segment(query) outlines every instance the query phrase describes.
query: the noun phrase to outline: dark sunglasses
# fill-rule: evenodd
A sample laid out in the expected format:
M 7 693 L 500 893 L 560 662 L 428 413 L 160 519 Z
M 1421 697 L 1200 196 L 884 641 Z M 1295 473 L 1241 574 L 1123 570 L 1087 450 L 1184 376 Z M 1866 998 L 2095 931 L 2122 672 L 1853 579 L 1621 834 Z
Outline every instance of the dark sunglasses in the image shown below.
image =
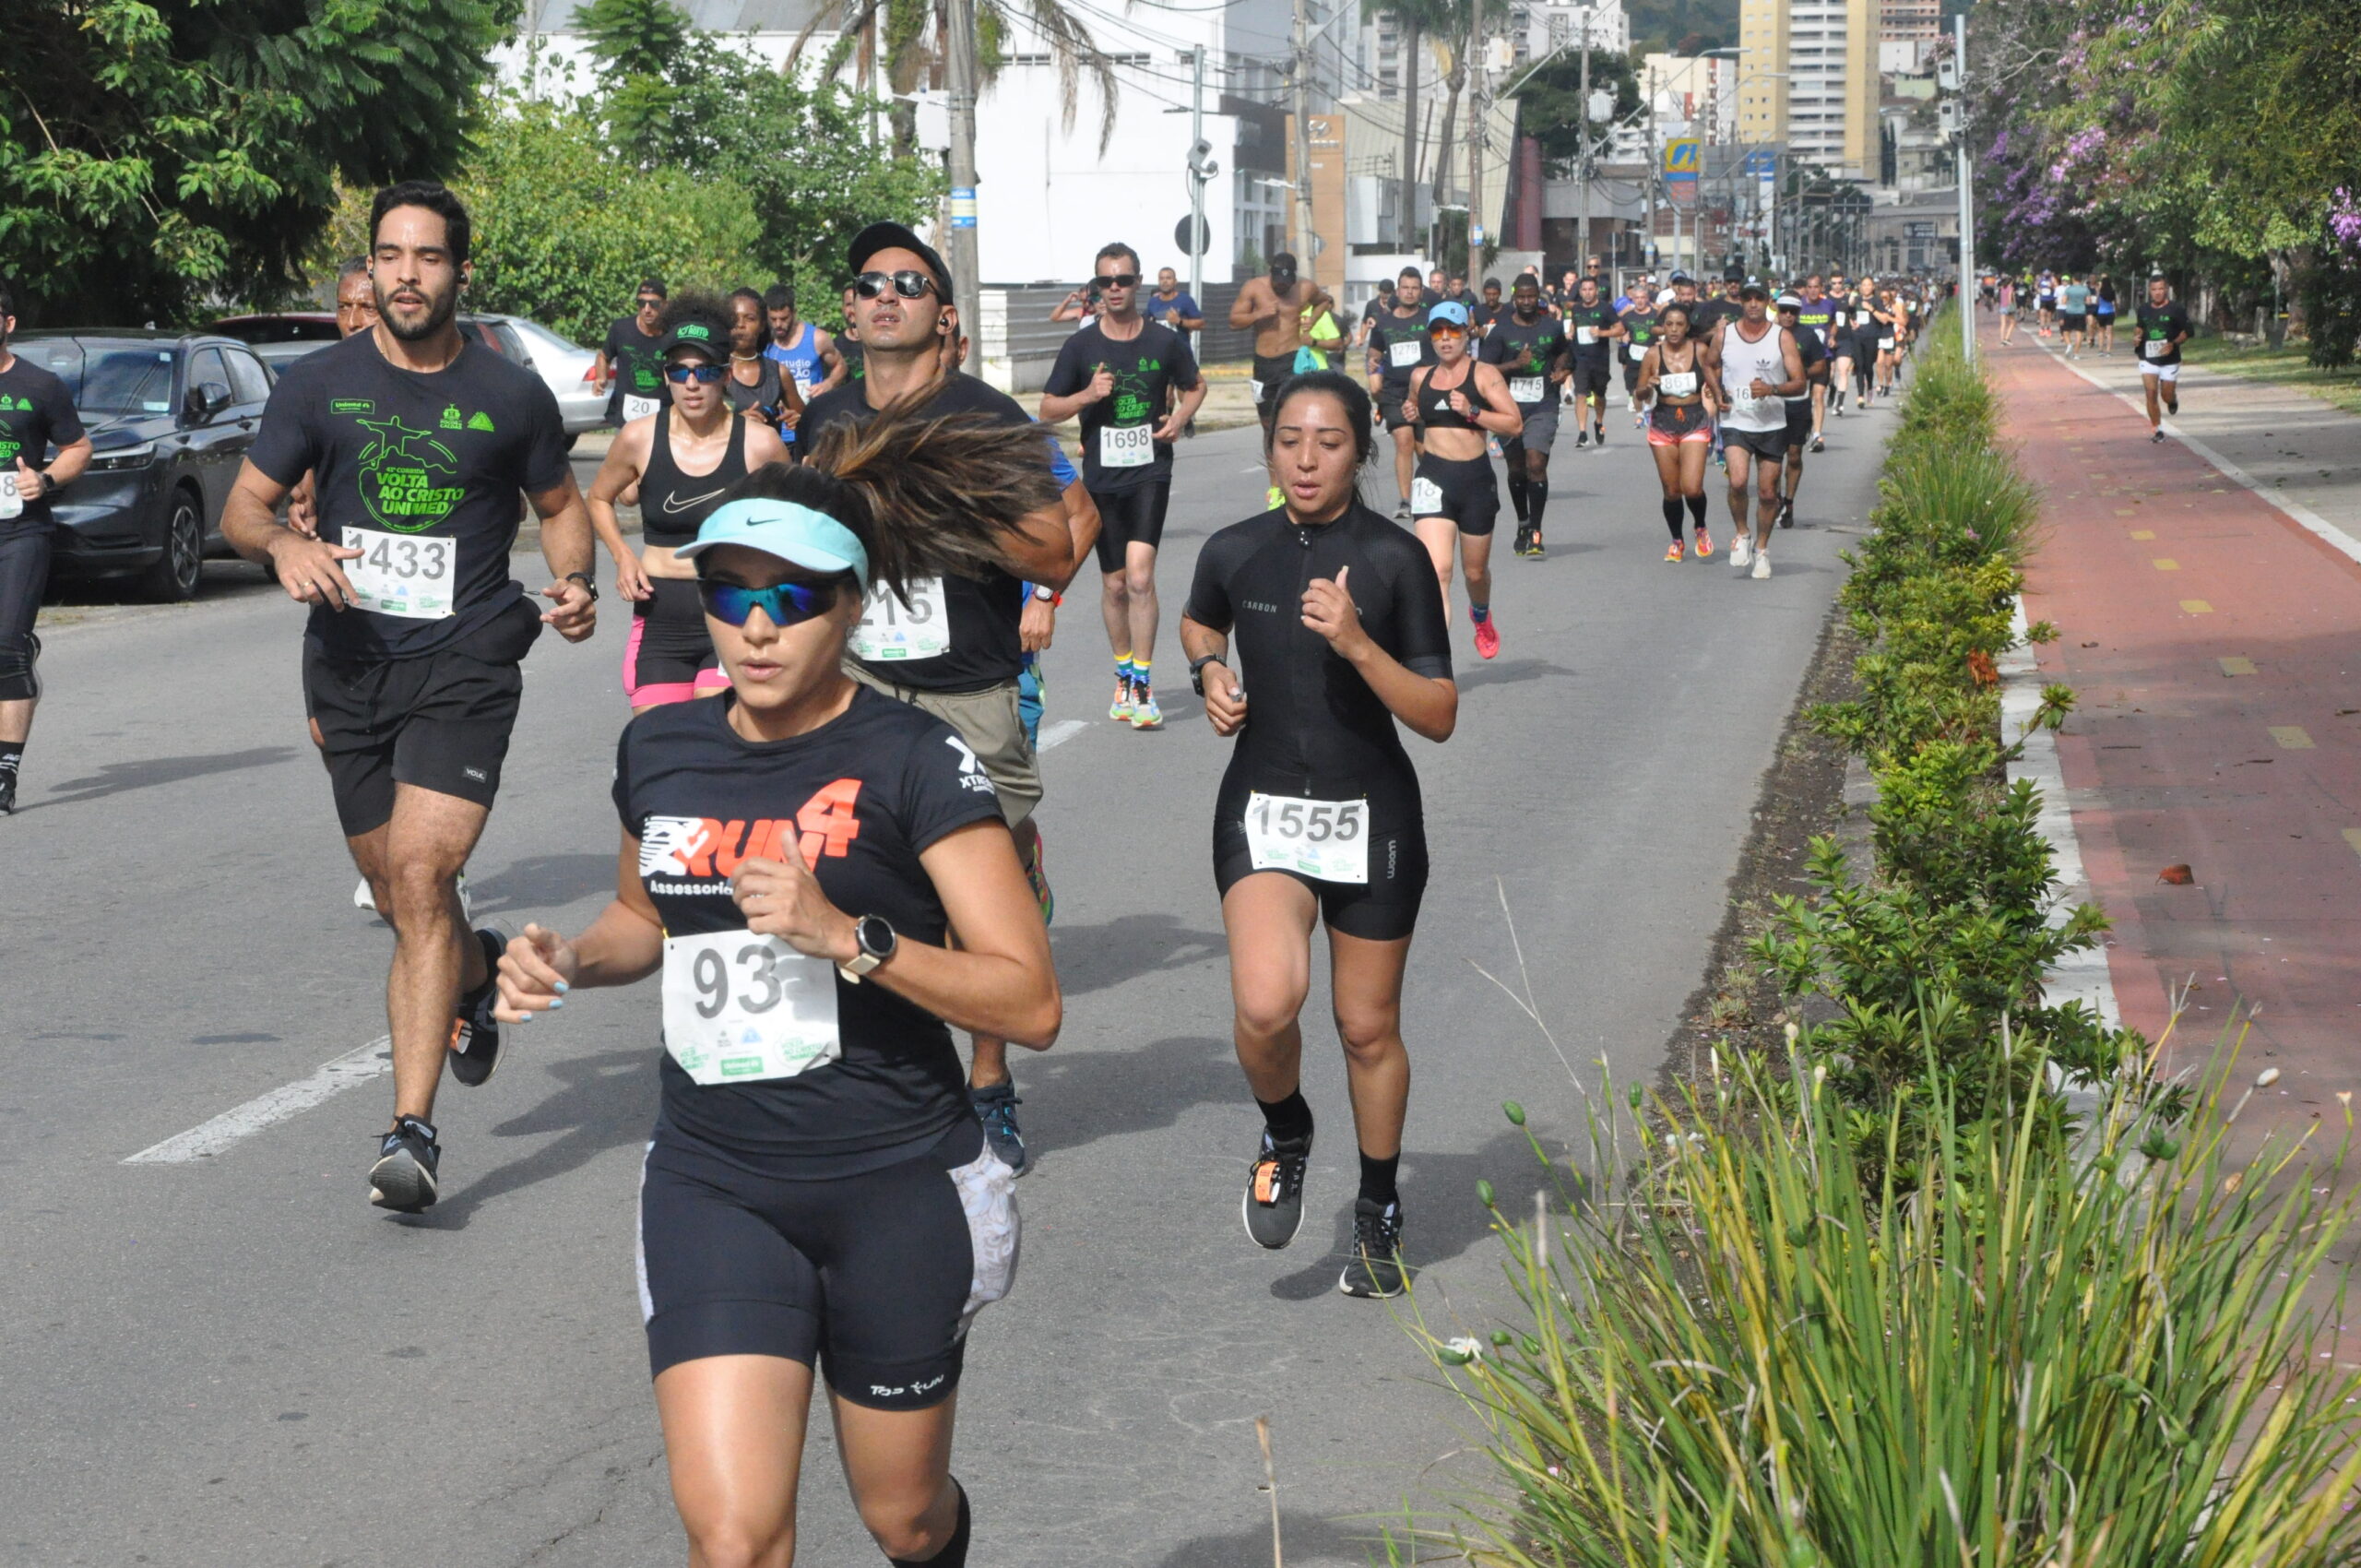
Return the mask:
M 1124 288 L 1136 287 L 1141 280 L 1139 274 L 1133 272 L 1096 275 L 1093 282 L 1103 287 Z
M 902 299 L 916 300 L 936 290 L 935 280 L 929 275 L 913 268 L 892 273 L 866 272 L 859 275 L 850 285 L 857 297 L 865 300 L 875 299 L 890 289 Z
M 727 373 L 726 367 L 709 363 L 676 363 L 666 365 L 663 374 L 667 379 L 676 385 L 685 385 L 693 381 L 706 386 L 719 382 Z
M 840 578 L 817 585 L 786 582 L 756 589 L 720 580 L 699 578 L 698 590 L 706 612 L 729 625 L 742 628 L 754 609 L 760 608 L 774 625 L 782 629 L 812 620 L 830 609 L 836 600 Z

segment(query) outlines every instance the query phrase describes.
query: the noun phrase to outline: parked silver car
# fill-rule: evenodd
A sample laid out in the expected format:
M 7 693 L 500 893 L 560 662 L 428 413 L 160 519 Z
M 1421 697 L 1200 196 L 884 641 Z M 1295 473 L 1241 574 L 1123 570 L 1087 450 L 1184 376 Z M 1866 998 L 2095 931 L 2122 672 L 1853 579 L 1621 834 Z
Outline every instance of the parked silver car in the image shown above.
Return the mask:
M 531 369 L 544 380 L 557 399 L 568 439 L 604 427 L 606 398 L 596 391 L 591 376 L 597 355 L 538 323 L 520 316 L 469 313 L 458 319 L 464 335 Z M 335 316 L 329 313 L 312 311 L 235 316 L 215 323 L 210 329 L 249 344 L 276 371 L 338 339 Z

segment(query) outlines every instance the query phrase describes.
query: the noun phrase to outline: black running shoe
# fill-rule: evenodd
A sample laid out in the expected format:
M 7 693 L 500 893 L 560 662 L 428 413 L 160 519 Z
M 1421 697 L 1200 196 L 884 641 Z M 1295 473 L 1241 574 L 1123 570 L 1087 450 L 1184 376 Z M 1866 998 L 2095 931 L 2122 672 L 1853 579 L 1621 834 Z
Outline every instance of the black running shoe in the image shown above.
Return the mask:
M 1539 559 L 1546 556 L 1546 546 L 1540 530 L 1536 529 L 1530 533 L 1526 553 L 1531 558 Z
M 1821 435 L 1815 434 L 1811 439 L 1809 448 L 1809 453 L 1817 454 L 1824 452 L 1824 438 Z
M 1029 1159 L 1014 1118 L 1014 1108 L 1021 1103 L 1011 1079 L 981 1087 L 970 1087 L 970 1102 L 983 1127 L 989 1148 L 1011 1171 L 1013 1177 L 1022 1177 L 1029 1169 Z
M 496 980 L 498 964 L 507 942 L 497 931 L 482 929 L 471 933 L 483 948 L 487 966 L 487 978 L 481 991 L 461 998 L 450 1041 L 450 1066 L 454 1078 L 466 1087 L 479 1087 L 488 1082 L 496 1070 L 502 1045 L 500 1027 L 492 1013 L 498 999 Z
M 1406 1269 L 1400 1255 L 1402 1216 L 1399 1202 L 1382 1206 L 1369 1199 L 1356 1199 L 1352 1258 L 1342 1273 L 1339 1284 L 1342 1292 L 1356 1297 L 1382 1299 L 1397 1295 L 1404 1288 Z
M 1313 1137 L 1280 1144 L 1266 1130 L 1263 1133 L 1257 1159 L 1252 1166 L 1241 1202 L 1241 1215 L 1247 1233 L 1255 1243 L 1270 1251 L 1287 1248 L 1297 1233 L 1302 1218 L 1304 1180 Z
M 1776 516 L 1777 526 L 1784 529 L 1792 528 L 1794 524 L 1794 508 L 1792 499 L 1784 499 Z
M 18 786 L 18 775 L 13 769 L 6 773 L 0 773 L 0 814 L 14 814 Z
M 432 1206 L 437 1199 L 437 1171 L 440 1152 L 433 1126 L 414 1117 L 402 1116 L 382 1139 L 379 1158 L 372 1168 L 370 1201 L 375 1206 L 403 1213 L 418 1214 Z
M 1589 445 L 1589 433 L 1585 430 L 1577 432 L 1576 448 L 1580 449 Z
M 1602 448 L 1607 444 L 1605 438 L 1605 428 L 1603 424 L 1596 428 L 1594 434 L 1594 445 Z

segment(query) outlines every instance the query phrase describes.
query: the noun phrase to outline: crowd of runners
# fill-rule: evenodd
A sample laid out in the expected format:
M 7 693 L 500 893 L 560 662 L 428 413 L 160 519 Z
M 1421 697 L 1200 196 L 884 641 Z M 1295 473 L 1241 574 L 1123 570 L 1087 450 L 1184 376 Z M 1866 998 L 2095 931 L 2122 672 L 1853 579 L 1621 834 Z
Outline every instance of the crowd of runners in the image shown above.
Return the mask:
M 2005 347 L 2020 343 L 2019 332 L 2029 324 L 2032 337 L 2021 340 L 2037 345 L 2058 343 L 2067 360 L 2116 353 L 2116 326 L 2120 302 L 2112 274 L 2077 274 L 2044 269 L 2028 274 L 1987 272 L 1978 281 L 1978 308 L 1998 315 L 1999 342 Z M 2165 442 L 2164 418 L 2177 414 L 2182 349 L 2194 333 L 2186 307 L 2175 298 L 2168 279 L 2160 273 L 2150 276 L 2138 291 L 2130 312 L 2132 333 L 2129 348 L 2140 368 L 2152 445 Z
M 224 535 L 309 612 L 298 653 L 309 727 L 366 901 L 389 923 L 394 1113 L 368 1162 L 370 1201 L 416 1214 L 439 1196 L 441 1081 L 486 1084 L 521 1031 L 598 989 L 653 980 L 661 1019 L 660 1107 L 641 1176 L 639 1292 L 673 1488 L 696 1562 L 786 1562 L 814 1377 L 825 1379 L 860 1515 L 891 1562 L 964 1563 L 970 1506 L 950 1470 L 953 1414 L 968 1324 L 1010 1287 L 1019 1241 L 1012 1183 L 1028 1168 L 1008 1050 L 1050 1046 L 1062 1012 L 1046 931 L 1054 910 L 1039 830 L 1038 652 L 1095 557 L 1119 723 L 1157 729 L 1157 564 L 1175 460 L 1206 395 L 1198 303 L 1115 242 L 1057 311 L 1076 326 L 1030 410 L 971 374 L 949 267 L 917 232 L 881 221 L 850 241 L 836 327 L 806 319 L 791 289 L 706 295 L 646 279 L 598 357 L 614 434 L 587 494 L 576 487 L 554 398 L 535 375 L 459 334 L 471 266 L 469 214 L 444 186 L 409 181 L 374 197 L 370 254 L 340 279 L 340 341 L 284 369 L 223 515 Z M 1490 552 L 1504 465 L 1518 556 L 1541 556 L 1560 422 L 1597 451 L 1628 417 L 1659 479 L 1670 563 L 1713 555 L 1705 468 L 1725 470 L 1732 565 L 1760 580 L 1828 423 L 1892 398 L 1936 297 L 1918 281 L 1811 275 L 1777 288 L 1733 271 L 1709 295 L 1691 276 L 1465 281 L 1408 267 L 1356 317 L 1282 255 L 1240 290 L 1228 324 L 1251 335 L 1267 507 L 1205 541 L 1177 615 L 1191 684 L 1230 757 L 1212 808 L 1212 870 L 1229 944 L 1236 1051 L 1260 1111 L 1240 1211 L 1253 1244 L 1284 1249 L 1301 1228 L 1316 1120 L 1299 1082 L 1315 936 L 1324 930 L 1358 1165 L 1344 1293 L 1384 1299 L 1405 1286 L 1399 1158 L 1410 1088 L 1401 991 L 1430 865 L 1419 783 L 1401 731 L 1442 742 L 1455 729 L 1454 577 L 1478 658 L 1499 653 Z M 602 585 L 627 608 L 612 802 L 615 895 L 583 930 L 470 928 L 461 877 L 498 794 L 530 646 L 546 631 L 579 642 L 599 630 Z M 22 453 L 59 456 L 0 475 L 0 516 L 33 515 L 89 452 L 63 384 L 0 348 L 0 410 Z M 11 794 L 38 688 L 17 540 L 0 529 L 1 807 Z M 533 590 L 510 576 L 524 506 L 534 515 L 548 582 Z M 1366 498 L 1390 456 L 1394 505 Z M 1079 431 L 1078 464 L 1048 427 Z

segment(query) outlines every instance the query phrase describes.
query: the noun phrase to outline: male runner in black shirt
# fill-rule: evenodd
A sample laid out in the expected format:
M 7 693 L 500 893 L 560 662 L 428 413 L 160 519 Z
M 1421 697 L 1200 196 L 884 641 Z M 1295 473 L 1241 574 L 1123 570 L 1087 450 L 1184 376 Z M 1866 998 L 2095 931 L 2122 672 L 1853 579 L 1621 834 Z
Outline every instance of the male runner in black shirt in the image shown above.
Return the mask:
M 53 527 L 50 496 L 81 472 L 91 457 L 91 445 L 64 382 L 52 372 L 20 358 L 7 344 L 16 328 L 14 302 L 5 285 L 0 285 L 0 814 L 13 814 L 20 765 L 41 690 L 36 667 L 41 647 L 33 628 L 47 584 Z M 58 458 L 47 462 L 48 447 L 58 447 Z
M 2151 443 L 2161 444 L 2165 438 L 2160 425 L 2164 412 L 2177 416 L 2177 382 L 2182 362 L 2180 347 L 2193 333 L 2185 307 L 2172 300 L 2169 282 L 2160 275 L 2149 279 L 2146 301 L 2137 308 L 2137 347 L 2147 413 L 2152 428 Z
M 1612 304 L 1602 299 L 1596 276 L 1584 276 L 1575 286 L 1574 295 L 1563 308 L 1563 321 L 1572 356 L 1572 387 L 1577 413 L 1577 449 L 1594 442 L 1604 445 L 1604 409 L 1614 356 L 1626 330 Z
M 469 271 L 470 220 L 459 200 L 437 183 L 406 182 L 378 193 L 372 206 L 372 267 L 379 324 L 295 363 L 279 377 L 250 454 L 223 510 L 223 534 L 243 557 L 270 566 L 291 600 L 311 606 L 303 676 L 347 844 L 397 937 L 386 996 L 394 1064 L 395 1120 L 370 1173 L 373 1203 L 414 1213 L 436 1201 L 439 1144 L 431 1118 L 445 1061 L 464 1085 L 484 1083 L 499 1060 L 492 972 L 505 940 L 491 931 L 468 933 L 456 884 L 494 800 L 522 690 L 521 660 L 545 623 L 576 642 L 595 629 L 592 532 L 565 455 L 563 422 L 548 386 L 532 372 L 464 339 L 453 319 Z M 540 613 L 509 575 L 521 490 L 540 519 L 540 548 L 553 576 Z M 274 513 L 306 471 L 316 474 L 317 538 L 294 531 Z
M 1391 306 L 1372 305 L 1372 324 L 1367 335 L 1370 387 L 1394 444 L 1399 501 L 1394 520 L 1410 521 L 1410 495 L 1417 453 L 1417 430 L 1400 412 L 1416 369 L 1437 362 L 1428 334 L 1429 302 L 1423 299 L 1419 276 L 1416 267 L 1402 267 Z
M 610 327 L 595 367 L 595 386 L 611 387 L 605 419 L 615 427 L 651 413 L 666 399 L 662 383 L 661 337 L 656 327 L 668 296 L 664 282 L 653 277 L 644 279 L 636 291 L 635 315 L 618 318 Z
M 1502 444 L 1509 490 L 1519 525 L 1513 549 L 1519 556 L 1543 555 L 1543 518 L 1548 496 L 1548 462 L 1557 429 L 1560 385 L 1565 380 L 1568 336 L 1564 322 L 1546 313 L 1537 278 L 1528 275 L 1517 279 L 1511 309 L 1484 339 L 1477 357 L 1499 367 L 1524 422 L 1520 436 Z

